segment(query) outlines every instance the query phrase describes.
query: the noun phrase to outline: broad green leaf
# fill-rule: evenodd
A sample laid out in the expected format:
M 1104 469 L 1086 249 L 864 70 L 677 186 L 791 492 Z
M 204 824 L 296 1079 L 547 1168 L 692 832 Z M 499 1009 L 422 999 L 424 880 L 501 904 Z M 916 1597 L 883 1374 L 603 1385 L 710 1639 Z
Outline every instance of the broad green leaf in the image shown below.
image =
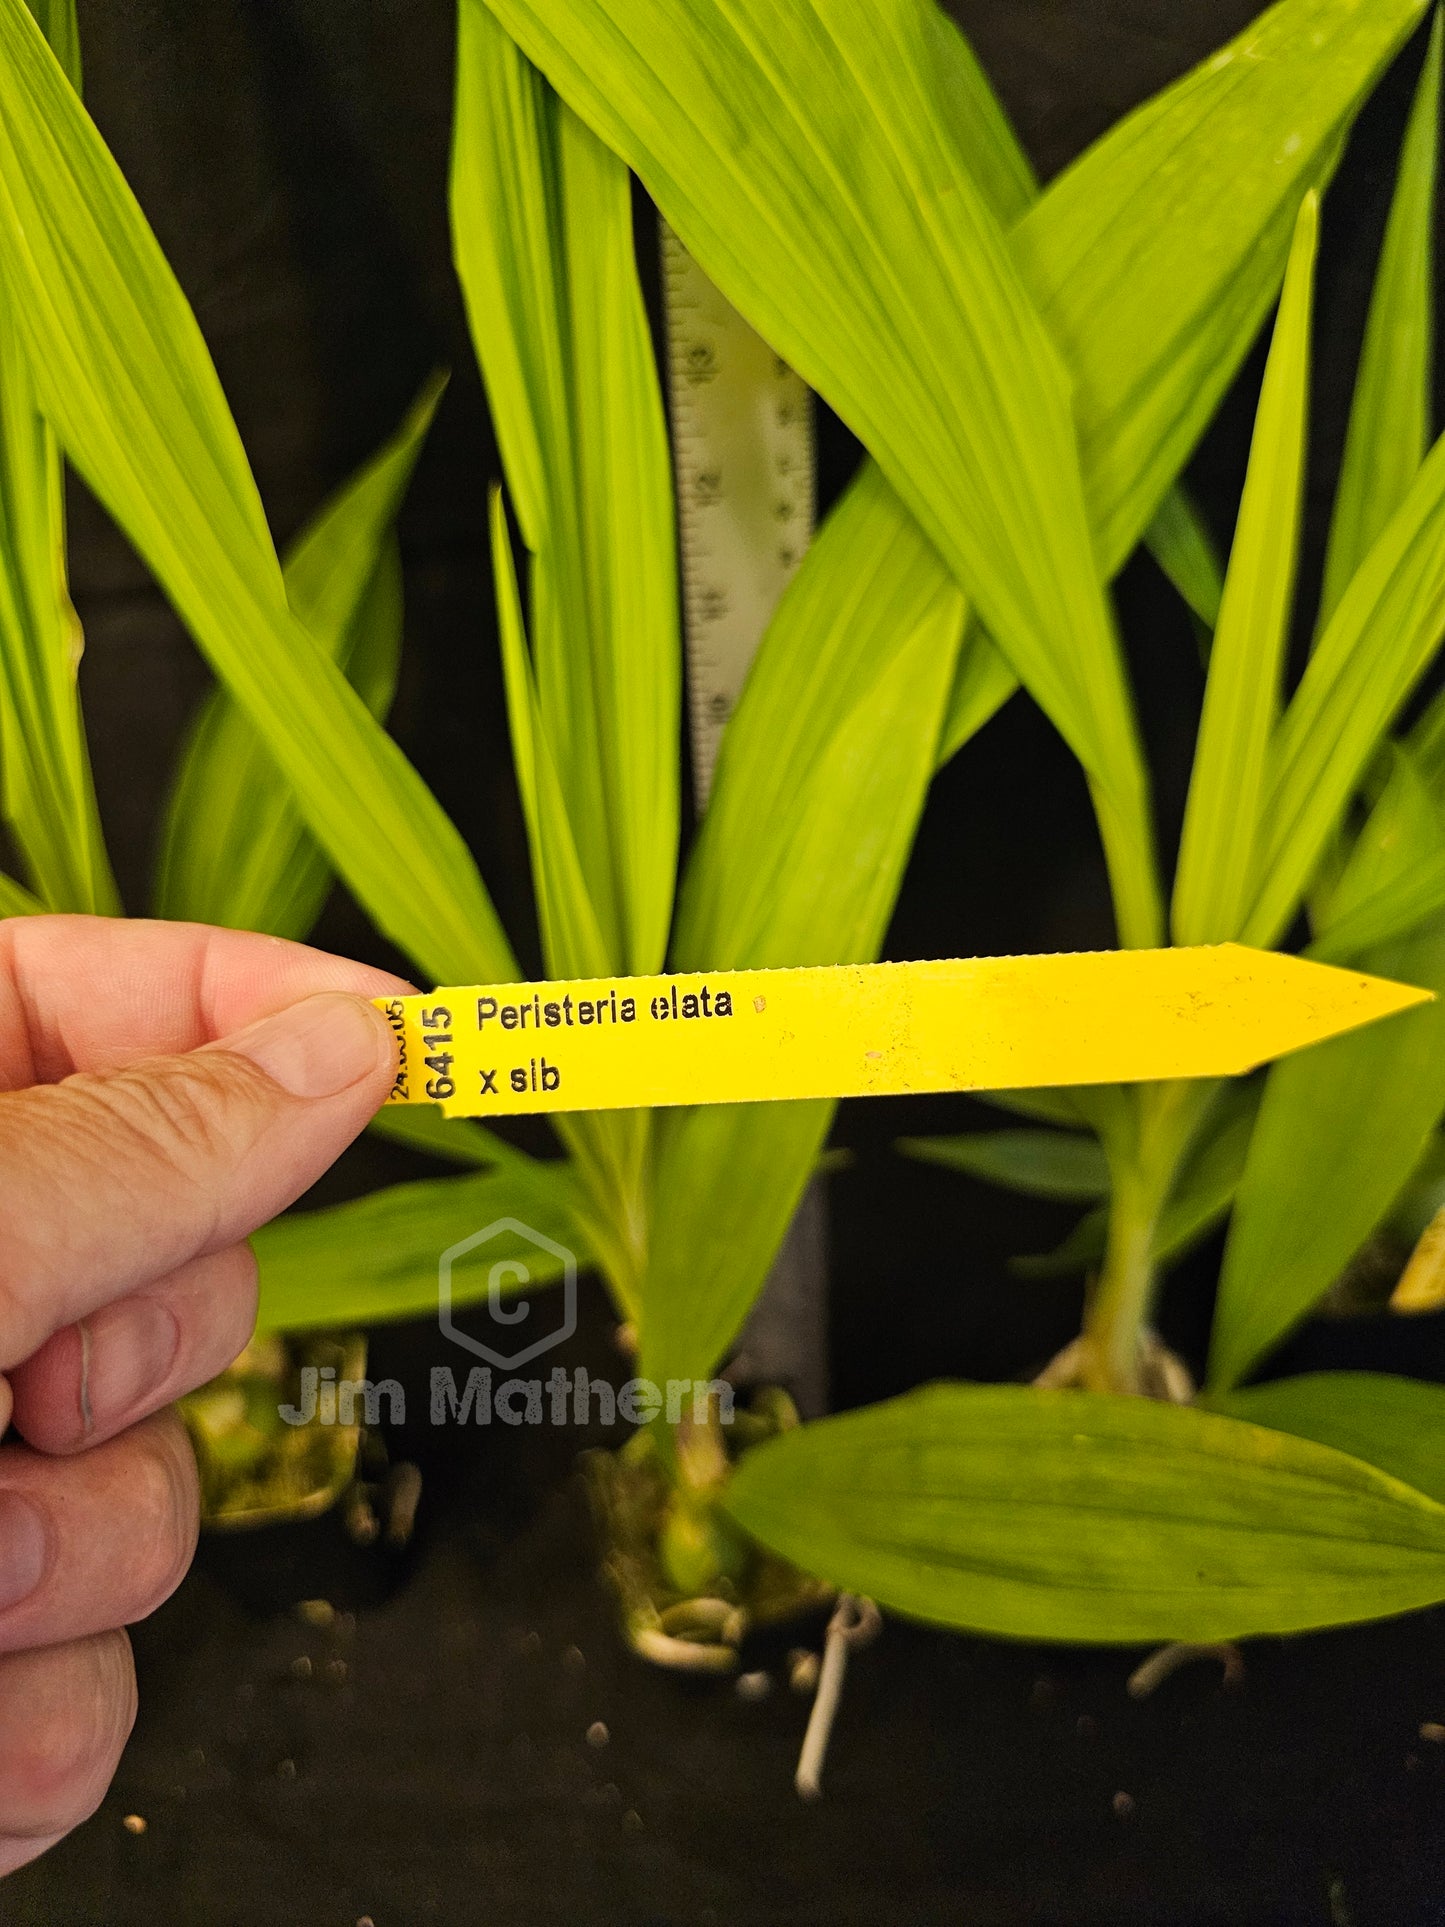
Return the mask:
M 963 35 L 944 27 L 941 42 L 944 109 L 963 148 L 970 171 L 992 213 L 1005 229 L 1013 227 L 1039 199 L 1039 186 L 1031 164 L 1003 108 Z M 1195 613 L 1212 629 L 1217 612 L 1221 587 L 1220 570 L 1206 531 L 1183 490 L 1170 490 L 1145 535 L 1152 552 Z M 973 646 L 979 638 L 974 634 L 960 661 L 960 683 L 953 696 L 940 761 L 946 761 L 1018 684 L 1001 657 Z
M 289 787 L 250 722 L 222 690 L 205 701 L 181 757 L 167 811 L 156 889 L 156 915 L 301 938 L 309 932 L 330 888 L 331 870 L 295 807 Z M 401 640 L 401 586 L 392 526 L 446 381 L 431 379 L 393 438 L 329 501 L 295 541 L 284 563 L 290 609 L 347 675 L 373 715 L 384 721 L 394 690 Z
M 1239 940 L 1268 948 L 1286 931 L 1326 846 L 1388 728 L 1435 655 L 1445 632 L 1445 441 L 1437 442 L 1405 497 L 1352 580 L 1320 640 L 1276 732 L 1262 810 L 1255 892 Z
M 7 312 L 9 302 L 0 289 L 0 789 L 6 821 L 45 908 L 115 914 L 120 907 L 98 816 L 76 681 L 83 639 L 67 586 L 63 476 L 54 436 L 40 417 L 17 329 Z M 73 0 L 33 0 L 32 11 L 77 93 L 80 86 L 79 42 Z
M 1361 953 L 1405 935 L 1445 910 L 1445 812 L 1426 784 L 1417 760 L 1402 743 L 1390 744 L 1390 774 L 1364 826 L 1349 849 L 1334 885 L 1316 908 L 1317 937 L 1308 954 L 1323 961 L 1348 964 Z
M 728 1490 L 728 1511 L 748 1532 L 807 1571 L 909 1616 L 985 1633 L 1072 1642 L 1205 1641 L 1302 1630 L 1384 1616 L 1445 1600 L 1445 1507 L 1360 1460 L 1306 1440 L 1194 1408 L 1068 1391 L 939 1385 L 885 1404 L 801 1427 L 746 1454 Z
M 633 251 L 630 190 L 626 168 L 553 94 L 478 0 L 461 0 L 451 203 L 456 260 L 518 521 L 531 559 L 531 630 L 538 712 L 610 969 L 644 974 L 661 967 L 671 916 L 677 856 L 680 675 L 671 480 L 662 405 Z M 555 975 L 577 975 L 577 958 L 552 949 L 547 962 Z
M 962 632 L 965 601 L 953 584 L 926 565 L 931 548 L 913 522 L 876 512 L 888 484 L 867 466 L 826 523 L 782 599 L 722 741 L 711 800 L 684 877 L 671 962 L 679 971 L 867 961 L 881 946 L 932 768 Z M 659 1117 L 651 1249 L 644 1287 L 643 1356 L 654 1377 L 705 1375 L 742 1324 L 816 1162 L 833 1106 L 812 1102 L 684 1109 Z
M 965 605 L 961 592 L 923 565 L 927 544 L 913 523 L 886 532 L 875 505 L 888 486 L 874 467 L 863 470 L 824 526 L 778 607 L 721 744 L 713 794 L 685 873 L 672 952 L 673 968 L 686 970 L 865 961 L 891 909 L 899 873 L 879 864 L 884 852 L 896 863 L 903 810 L 917 814 L 932 763 L 916 764 L 920 741 L 931 750 L 960 642 Z M 940 660 L 950 675 L 940 695 Z
M 1209 1408 L 1258 1425 L 1307 1438 L 1370 1464 L 1445 1505 L 1445 1387 L 1389 1375 L 1361 1372 L 1300 1375 L 1210 1398 Z
M 1078 1134 L 1021 1130 L 898 1140 L 896 1148 L 905 1156 L 955 1170 L 1014 1191 L 1047 1198 L 1085 1201 L 1107 1196 L 1111 1187 L 1107 1162 L 1096 1139 Z
M 279 1331 L 375 1323 L 436 1312 L 439 1261 L 444 1250 L 502 1218 L 515 1218 L 570 1250 L 584 1266 L 589 1258 L 573 1208 L 575 1187 L 566 1164 L 536 1165 L 537 1177 L 526 1183 L 510 1167 L 471 1176 L 425 1180 L 384 1189 L 347 1204 L 283 1215 L 252 1236 L 261 1281 L 258 1330 Z M 490 1267 L 500 1261 L 527 1266 L 531 1279 L 509 1275 L 509 1292 L 553 1281 L 561 1272 L 561 1263 L 514 1233 L 504 1232 L 486 1245 L 486 1264 L 458 1266 L 452 1279 L 454 1302 L 460 1304 L 486 1297 Z
M 1434 380 L 1434 210 L 1439 130 L 1442 19 L 1437 11 L 1401 154 L 1398 177 L 1374 285 L 1327 548 L 1320 617 L 1322 627 L 1338 605 L 1349 582 L 1409 489 L 1430 445 Z
M 956 59 L 956 37 L 929 0 L 810 0 L 780 14 L 773 0 L 734 0 L 724 9 L 693 0 L 492 0 L 493 9 L 562 93 L 633 166 L 676 231 L 722 291 L 856 430 L 979 609 L 1000 649 L 1080 755 L 1093 787 L 1126 940 L 1148 942 L 1159 924 L 1145 779 L 1116 637 L 1098 583 L 1078 468 L 1067 384 L 955 130 L 946 81 Z
M 510 952 L 469 854 L 428 791 L 335 666 L 292 614 L 253 480 L 196 322 L 133 197 L 21 0 L 0 0 L 0 273 L 21 326 L 39 404 L 76 468 L 144 557 L 223 683 L 266 741 L 319 842 L 375 923 L 439 979 L 463 981 L 514 975 Z
M 1445 1105 L 1445 1000 L 1286 1058 L 1271 1069 L 1235 1203 L 1214 1319 L 1209 1368 L 1210 1388 L 1231 1389 L 1309 1312 L 1377 1225 L 1413 1170 Z M 1445 993 L 1445 926 L 1439 924 L 1357 958 L 1359 968 Z
M 574 837 L 560 778 L 559 762 L 544 722 L 527 641 L 501 491 L 494 488 L 491 499 L 492 559 L 501 652 L 514 763 L 532 854 L 533 878 L 549 972 L 552 976 L 597 977 L 609 974 L 615 958 L 599 925 Z
M 1211 632 L 1218 622 L 1223 594 L 1223 574 L 1210 533 L 1203 519 L 1183 488 L 1178 486 L 1165 495 L 1146 533 L 1151 553 L 1192 612 Z
M 493 573 L 513 757 L 533 858 L 533 877 L 545 952 L 554 975 L 594 977 L 612 974 L 616 963 L 598 922 L 573 835 L 556 754 L 547 731 L 528 648 L 501 492 L 495 489 L 491 505 Z M 651 1121 L 643 1110 L 564 1115 L 557 1120 L 559 1135 L 576 1156 L 591 1191 L 598 1253 L 616 1297 L 632 1316 L 636 1292 L 635 1219 L 640 1210 Z M 602 1226 L 615 1227 L 612 1239 L 601 1236 Z
M 1258 408 L 1245 483 L 1213 645 L 1186 809 L 1172 909 L 1173 939 L 1181 945 L 1222 943 L 1236 937 L 1249 900 L 1271 736 L 1279 709 L 1302 510 L 1314 262 L 1318 235 L 1318 196 L 1311 192 L 1301 208 Z
M 1279 0 L 1209 59 L 1123 120 L 1061 175 L 1014 236 L 1014 254 L 1073 377 L 1075 411 L 1098 553 L 1110 573 L 1131 550 L 1210 419 L 1278 291 L 1302 193 L 1328 179 L 1354 113 L 1426 11 L 1425 0 Z M 1133 271 L 1147 262 L 1147 290 Z
M 32 378 L 13 312 L 14 298 L 0 279 L 0 803 L 31 884 L 48 909 L 115 914 L 120 907 L 99 821 L 76 681 L 83 641 L 66 583 L 63 477 L 54 436 L 39 414 Z
M 81 50 L 75 0 L 27 0 L 28 5 L 73 89 L 79 95 L 82 89 Z

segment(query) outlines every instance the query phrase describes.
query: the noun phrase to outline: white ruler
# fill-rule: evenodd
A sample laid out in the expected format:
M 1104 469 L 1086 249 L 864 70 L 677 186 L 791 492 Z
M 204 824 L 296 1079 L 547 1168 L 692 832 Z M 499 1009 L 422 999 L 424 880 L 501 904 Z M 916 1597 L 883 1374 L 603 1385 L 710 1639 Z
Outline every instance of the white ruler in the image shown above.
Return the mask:
M 696 801 L 700 813 L 708 797 L 722 731 L 731 715 L 765 628 L 811 537 L 815 518 L 814 434 L 810 391 L 716 290 L 666 223 L 659 224 L 680 541 L 688 695 Z
M 665 222 L 660 223 L 669 389 L 680 543 L 690 731 L 697 810 L 702 813 L 710 792 L 720 741 L 771 616 L 811 537 L 816 518 L 814 425 L 811 392 L 719 293 Z M 823 1194 L 816 1181 L 809 1187 L 734 1353 L 730 1371 L 742 1382 L 786 1385 L 806 1418 L 827 1410 L 826 1252 Z

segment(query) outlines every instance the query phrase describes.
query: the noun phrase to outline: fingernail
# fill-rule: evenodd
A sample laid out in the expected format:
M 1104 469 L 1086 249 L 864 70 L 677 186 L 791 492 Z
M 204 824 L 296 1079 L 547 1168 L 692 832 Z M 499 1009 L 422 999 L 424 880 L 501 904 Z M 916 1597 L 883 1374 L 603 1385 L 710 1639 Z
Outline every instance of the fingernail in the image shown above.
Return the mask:
M 82 1321 L 82 1367 L 81 1410 L 86 1433 L 115 1424 L 161 1387 L 171 1372 L 180 1345 L 180 1327 L 167 1305 L 144 1297 L 118 1300 Z
M 19 1603 L 35 1591 L 44 1573 L 48 1555 L 48 1536 L 42 1516 L 33 1503 L 12 1492 L 0 1491 L 0 1611 Z
M 248 1059 L 293 1096 L 320 1099 L 341 1093 L 393 1061 L 395 1047 L 391 1030 L 380 1012 L 360 998 L 340 993 L 324 993 L 312 996 L 221 1041 L 220 1048 Z

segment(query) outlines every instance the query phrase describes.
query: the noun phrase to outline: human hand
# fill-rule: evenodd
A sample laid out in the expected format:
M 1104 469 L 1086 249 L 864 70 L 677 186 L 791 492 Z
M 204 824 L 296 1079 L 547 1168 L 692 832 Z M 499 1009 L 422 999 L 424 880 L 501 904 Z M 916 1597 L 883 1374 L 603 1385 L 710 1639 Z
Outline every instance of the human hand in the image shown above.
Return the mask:
M 249 1339 L 256 1307 L 255 1265 L 245 1238 L 314 1182 L 373 1115 L 388 1091 L 395 1062 L 390 1027 L 364 999 L 409 989 L 384 973 L 272 938 L 185 925 L 48 915 L 0 922 L 0 1436 L 10 1421 L 25 1443 L 0 1444 L 0 1876 L 43 1851 L 96 1808 L 135 1717 L 135 1683 L 124 1625 L 150 1613 L 178 1584 L 193 1553 L 198 1519 L 195 1468 L 183 1428 L 163 1407 L 224 1369 Z

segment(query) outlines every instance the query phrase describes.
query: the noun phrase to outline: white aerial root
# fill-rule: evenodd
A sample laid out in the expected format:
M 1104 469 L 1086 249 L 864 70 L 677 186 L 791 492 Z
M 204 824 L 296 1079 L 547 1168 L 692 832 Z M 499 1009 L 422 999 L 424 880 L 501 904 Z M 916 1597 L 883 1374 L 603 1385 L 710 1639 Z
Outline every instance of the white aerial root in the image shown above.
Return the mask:
M 1127 1689 L 1131 1697 L 1142 1700 L 1152 1694 L 1158 1686 L 1182 1666 L 1201 1660 L 1217 1660 L 1223 1667 L 1223 1685 L 1233 1687 L 1242 1680 L 1245 1670 L 1243 1657 L 1238 1646 L 1231 1642 L 1205 1643 L 1174 1642 L 1161 1647 L 1149 1656 L 1128 1679 Z
M 805 1799 L 817 1799 L 821 1794 L 821 1776 L 842 1689 L 849 1650 L 870 1644 L 883 1624 L 879 1610 L 871 1599 L 846 1593 L 840 1595 L 827 1629 L 818 1685 L 795 1776 L 796 1791 Z

